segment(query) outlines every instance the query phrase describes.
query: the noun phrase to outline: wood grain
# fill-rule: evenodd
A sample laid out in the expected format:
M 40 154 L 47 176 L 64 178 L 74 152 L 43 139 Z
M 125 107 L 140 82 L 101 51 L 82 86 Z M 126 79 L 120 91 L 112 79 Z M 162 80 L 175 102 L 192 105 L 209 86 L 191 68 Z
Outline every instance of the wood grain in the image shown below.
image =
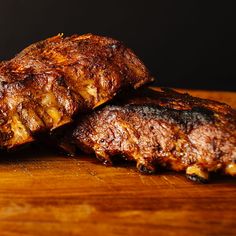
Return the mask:
M 152 176 L 140 175 L 133 166 L 104 167 L 93 157 L 80 155 L 76 158 L 66 157 L 50 150 L 37 147 L 30 148 L 9 154 L 0 153 L 0 235 L 140 235 L 215 235 L 236 235 L 236 203 L 236 180 L 228 177 L 216 177 L 209 185 L 201 185 L 193 183 L 185 179 L 184 175 L 170 172 Z M 236 93 L 197 91 L 190 91 L 190 93 L 203 97 L 213 98 L 230 103 L 236 109 Z

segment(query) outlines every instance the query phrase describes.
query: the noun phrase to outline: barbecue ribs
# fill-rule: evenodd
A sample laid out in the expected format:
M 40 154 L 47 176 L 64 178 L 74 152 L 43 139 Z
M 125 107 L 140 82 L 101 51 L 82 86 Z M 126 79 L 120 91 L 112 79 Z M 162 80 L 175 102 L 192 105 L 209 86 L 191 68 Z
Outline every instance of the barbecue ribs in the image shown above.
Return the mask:
M 111 157 L 115 156 L 119 157 L 123 157 L 128 160 L 135 160 L 140 171 L 146 173 L 152 173 L 159 168 L 165 168 L 177 171 L 186 171 L 187 177 L 192 180 L 199 181 L 207 181 L 209 172 L 221 172 L 231 175 L 236 175 L 236 111 L 227 105 L 214 101 L 193 97 L 187 94 L 181 94 L 171 90 L 166 90 L 162 92 L 148 90 L 134 93 L 129 98 L 117 101 L 85 116 L 79 120 L 76 128 L 71 137 L 74 143 L 80 148 L 86 152 L 90 153 L 95 152 L 98 159 L 102 160 L 104 164 L 112 164 Z
M 137 88 L 143 84 L 152 80 L 146 68 L 130 49 L 126 48 L 123 44 L 113 39 L 104 37 L 89 34 L 80 36 L 76 35 L 64 38 L 60 35 L 45 40 L 34 44 L 25 49 L 11 60 L 0 63 L 0 148 L 8 149 L 34 140 L 37 134 L 42 133 L 47 133 L 52 130 L 63 125 L 71 122 L 75 114 L 91 110 L 114 97 L 121 90 L 130 87 Z

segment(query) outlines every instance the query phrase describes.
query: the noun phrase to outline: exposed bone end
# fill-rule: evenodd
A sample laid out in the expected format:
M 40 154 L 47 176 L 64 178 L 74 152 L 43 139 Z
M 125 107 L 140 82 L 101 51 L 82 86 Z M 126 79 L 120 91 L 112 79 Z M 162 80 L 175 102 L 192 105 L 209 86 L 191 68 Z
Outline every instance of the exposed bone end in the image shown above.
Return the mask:
M 21 119 L 23 119 L 24 123 L 28 128 L 31 132 L 35 132 L 41 130 L 45 128 L 44 126 L 45 126 L 43 122 L 34 111 L 33 109 L 29 108 L 28 109 L 24 108 L 19 112 L 21 116 Z
M 231 163 L 227 165 L 225 169 L 225 173 L 232 176 L 236 176 L 236 163 Z
M 24 125 L 21 120 L 18 114 L 17 113 L 13 115 L 12 114 L 11 127 L 11 131 L 13 131 L 13 135 L 9 141 L 8 139 L 8 148 L 11 148 L 15 146 L 22 145 L 22 144 L 34 141 L 34 139 L 30 133 Z
M 153 174 L 157 171 L 156 170 L 155 166 L 152 165 L 148 163 L 138 162 L 137 161 L 137 165 L 136 165 L 138 170 L 142 173 L 145 174 Z
M 101 161 L 104 165 L 109 166 L 113 165 L 113 164 L 108 154 L 102 150 L 95 150 L 95 152 L 97 159 Z
M 94 109 L 99 106 L 105 103 L 110 99 L 108 98 L 104 98 L 106 99 L 102 99 L 97 102 L 94 106 L 93 109 Z
M 193 166 L 189 166 L 186 170 L 186 174 L 187 178 L 193 181 L 197 182 L 204 183 L 208 182 L 209 176 L 209 175 L 208 171 L 202 169 L 200 166 L 196 165 L 191 165 Z
M 62 115 L 59 110 L 55 107 L 51 107 L 47 109 L 47 112 L 53 120 L 55 126 L 59 123 L 62 117 Z

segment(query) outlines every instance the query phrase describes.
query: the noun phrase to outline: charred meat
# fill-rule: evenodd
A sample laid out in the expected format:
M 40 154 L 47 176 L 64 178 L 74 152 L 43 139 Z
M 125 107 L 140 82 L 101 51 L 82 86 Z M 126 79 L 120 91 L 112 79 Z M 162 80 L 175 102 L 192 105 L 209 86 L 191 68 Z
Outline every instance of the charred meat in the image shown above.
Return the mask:
M 71 138 L 76 145 L 87 153 L 91 153 L 95 152 L 97 158 L 106 164 L 112 164 L 112 156 L 124 157 L 129 160 L 135 160 L 140 171 L 146 173 L 152 173 L 161 168 L 165 168 L 176 171 L 185 171 L 188 178 L 197 181 L 207 181 L 210 172 L 221 172 L 232 176 L 236 175 L 236 111 L 227 105 L 214 101 L 193 97 L 187 94 L 181 94 L 171 90 L 166 90 L 162 92 L 153 91 L 149 89 L 145 91 L 135 92 L 126 99 L 120 100 L 115 102 L 89 114 L 84 116 L 78 123 L 77 127 L 74 131 Z
M 11 60 L 0 63 L 0 148 L 8 149 L 26 143 L 30 142 L 35 139 L 35 135 L 42 132 L 46 133 L 72 121 L 74 115 L 78 113 L 88 111 L 98 106 L 114 97 L 121 90 L 127 88 L 137 88 L 143 84 L 152 80 L 146 68 L 130 49 L 126 48 L 121 42 L 109 38 L 88 34 L 80 36 L 76 35 L 64 38 L 60 35 L 45 40 L 34 44 L 25 49 Z

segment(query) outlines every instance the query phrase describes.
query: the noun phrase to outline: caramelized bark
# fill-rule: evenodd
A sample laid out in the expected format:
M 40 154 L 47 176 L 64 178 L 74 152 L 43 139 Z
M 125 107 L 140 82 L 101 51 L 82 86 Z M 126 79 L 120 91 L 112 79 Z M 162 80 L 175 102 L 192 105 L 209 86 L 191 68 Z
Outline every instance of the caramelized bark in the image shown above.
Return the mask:
M 36 134 L 40 132 L 48 132 L 65 124 L 70 123 L 75 115 L 79 113 L 91 110 L 96 107 L 113 98 L 120 90 L 128 88 L 137 88 L 145 83 L 152 81 L 147 69 L 131 50 L 127 48 L 119 41 L 104 37 L 89 34 L 80 36 L 76 35 L 64 38 L 60 35 L 45 40 L 34 44 L 25 49 L 11 60 L 0 63 L 0 148 L 11 148 L 34 140 Z
M 143 90 L 129 95 L 129 97 L 115 101 L 101 109 L 83 117 L 79 122 L 71 137 L 74 143 L 83 150 L 90 153 L 95 152 L 98 157 L 104 161 L 109 161 L 112 156 L 122 155 L 126 157 L 124 158 L 137 161 L 137 167 L 141 172 L 152 173 L 157 169 L 162 167 L 177 171 L 186 171 L 187 176 L 193 180 L 204 181 L 208 180 L 208 172 L 221 171 L 230 175 L 236 175 L 236 112 L 232 108 L 225 104 L 209 100 L 193 97 L 187 94 L 182 94 L 172 91 L 159 92 L 148 90 Z

